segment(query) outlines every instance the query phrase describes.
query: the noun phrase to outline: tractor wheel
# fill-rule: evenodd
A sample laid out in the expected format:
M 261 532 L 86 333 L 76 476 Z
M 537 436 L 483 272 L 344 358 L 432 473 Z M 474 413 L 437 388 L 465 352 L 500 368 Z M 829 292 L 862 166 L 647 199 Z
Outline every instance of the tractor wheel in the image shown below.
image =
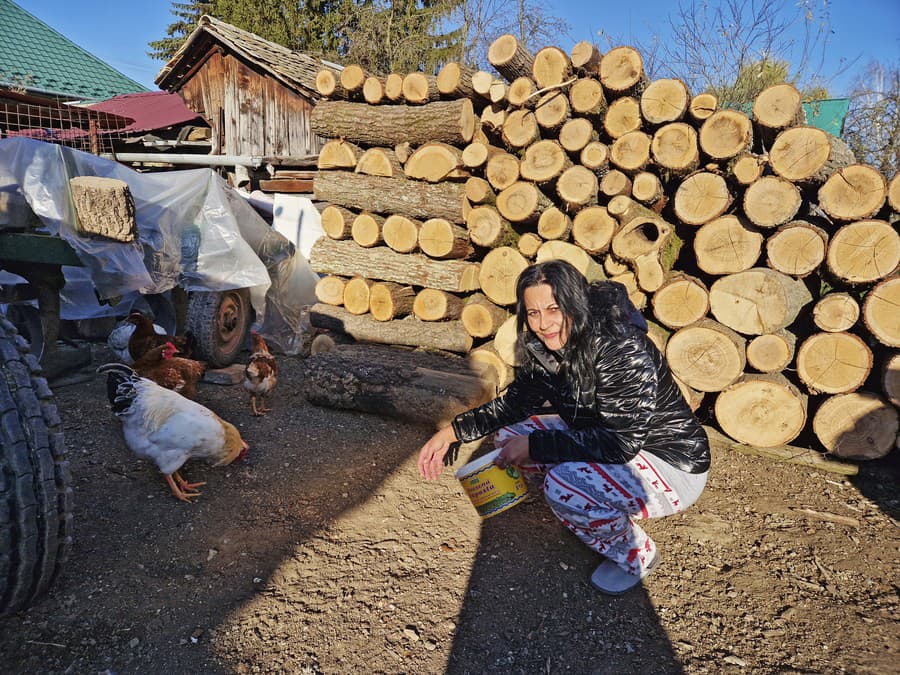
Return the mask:
M 186 331 L 190 331 L 194 336 L 196 352 L 194 358 L 204 361 L 212 368 L 219 368 L 227 366 L 234 362 L 246 343 L 252 316 L 249 289 L 236 289 L 220 292 L 192 292 L 189 301 L 186 322 Z
M 12 323 L 0 314 L 0 615 L 10 614 L 25 607 L 47 590 L 65 562 L 71 545 L 72 489 L 60 419 L 46 380 L 39 376 L 40 369 L 26 342 L 17 332 Z

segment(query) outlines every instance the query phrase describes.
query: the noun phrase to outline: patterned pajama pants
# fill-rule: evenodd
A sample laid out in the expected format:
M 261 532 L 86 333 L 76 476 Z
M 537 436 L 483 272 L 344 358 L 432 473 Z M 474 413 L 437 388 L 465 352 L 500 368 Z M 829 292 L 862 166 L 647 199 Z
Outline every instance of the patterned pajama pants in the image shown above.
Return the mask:
M 543 485 L 545 498 L 557 518 L 591 549 L 611 560 L 630 573 L 638 574 L 652 561 L 656 553 L 656 544 L 635 521 L 675 514 L 687 508 L 692 502 L 684 502 L 662 474 L 677 471 L 663 461 L 644 453 L 640 453 L 627 464 L 603 464 L 591 462 L 566 462 L 558 464 L 533 464 L 521 466 L 522 471 L 545 474 Z M 526 435 L 537 429 L 567 429 L 567 425 L 557 415 L 540 415 L 499 430 L 494 438 L 497 448 L 512 435 Z

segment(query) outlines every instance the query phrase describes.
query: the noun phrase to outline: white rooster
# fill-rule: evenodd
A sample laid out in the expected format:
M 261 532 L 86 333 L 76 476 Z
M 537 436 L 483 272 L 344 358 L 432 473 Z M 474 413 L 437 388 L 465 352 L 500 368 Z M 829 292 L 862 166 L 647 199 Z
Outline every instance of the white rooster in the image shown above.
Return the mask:
M 226 465 L 243 458 L 250 449 L 235 426 L 219 417 L 206 407 L 136 374 L 130 367 L 115 362 L 98 367 L 98 373 L 107 372 L 107 394 L 114 413 L 121 421 L 126 445 L 138 456 L 155 462 L 173 493 L 178 499 L 189 502 L 200 493 L 195 490 L 205 483 L 189 483 L 180 473 L 181 468 L 188 459 L 204 459 L 215 466 Z

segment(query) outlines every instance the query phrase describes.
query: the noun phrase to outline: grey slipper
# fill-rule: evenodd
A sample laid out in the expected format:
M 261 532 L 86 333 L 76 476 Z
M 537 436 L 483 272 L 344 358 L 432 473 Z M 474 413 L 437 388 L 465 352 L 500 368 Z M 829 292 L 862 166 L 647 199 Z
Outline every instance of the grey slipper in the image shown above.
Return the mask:
M 640 583 L 640 581 L 653 572 L 660 562 L 660 555 L 657 549 L 654 557 L 641 574 L 635 575 L 628 572 L 611 560 L 606 560 L 595 569 L 591 577 L 591 584 L 598 590 L 608 595 L 619 595 L 624 593 Z

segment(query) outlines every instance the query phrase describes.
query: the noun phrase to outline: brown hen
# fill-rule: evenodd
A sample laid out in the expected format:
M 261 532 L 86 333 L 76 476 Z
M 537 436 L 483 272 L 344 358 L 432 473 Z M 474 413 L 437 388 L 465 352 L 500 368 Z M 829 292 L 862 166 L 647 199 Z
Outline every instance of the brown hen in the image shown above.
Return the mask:
M 176 347 L 176 351 L 183 357 L 190 358 L 193 354 L 193 336 L 187 331 L 184 336 L 161 335 L 157 333 L 152 320 L 140 312 L 134 311 L 125 319 L 136 327 L 128 341 L 128 352 L 136 363 L 147 351 L 170 342 Z
M 170 341 L 162 345 L 149 350 L 133 364 L 133 370 L 139 375 L 153 381 L 162 387 L 173 390 L 190 399 L 195 399 L 197 383 L 206 370 L 206 364 L 195 360 L 175 356 L 177 349 Z

